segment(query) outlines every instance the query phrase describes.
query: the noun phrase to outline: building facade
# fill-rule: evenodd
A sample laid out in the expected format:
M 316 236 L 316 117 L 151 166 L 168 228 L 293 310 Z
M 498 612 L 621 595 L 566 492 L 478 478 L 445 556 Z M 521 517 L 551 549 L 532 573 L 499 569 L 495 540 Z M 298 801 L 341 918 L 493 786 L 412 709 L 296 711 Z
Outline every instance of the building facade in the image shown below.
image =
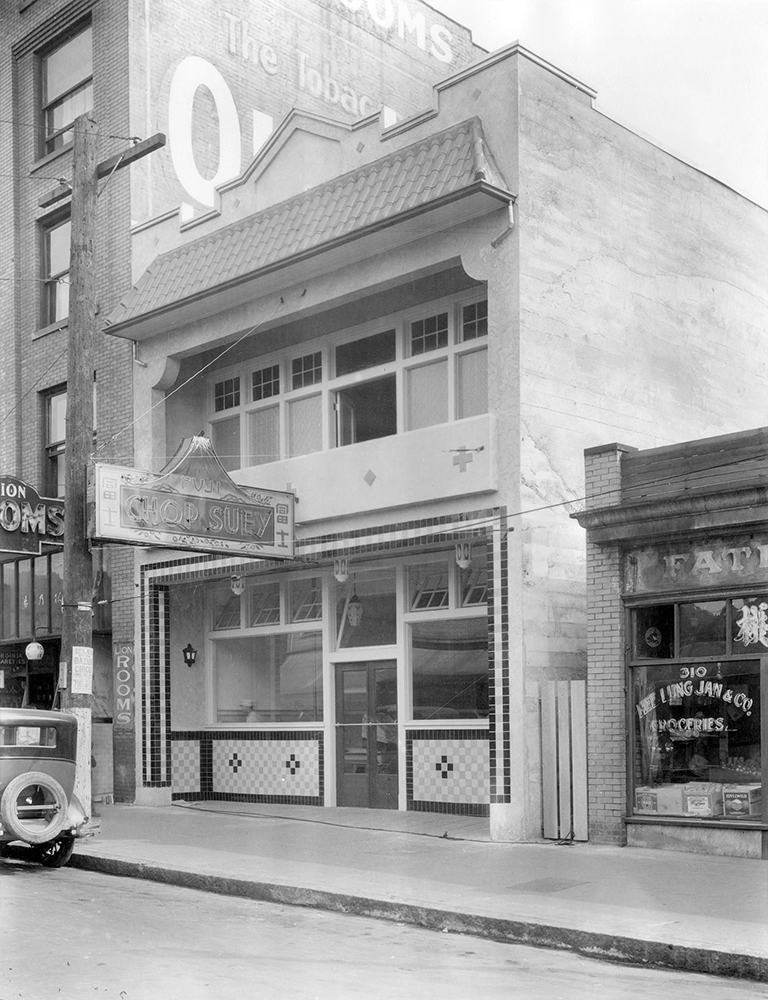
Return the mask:
M 766 749 L 766 691 L 768 655 L 768 429 L 761 429 L 642 451 L 615 444 L 591 448 L 586 451 L 587 510 L 577 518 L 588 531 L 588 646 L 590 822 L 594 839 L 633 845 L 768 859 L 768 816 L 761 792 L 768 772 Z
M 186 30 L 179 32 L 179 4 L 128 4 L 127 135 L 168 134 L 167 148 L 129 168 L 129 281 L 114 283 L 103 341 L 129 357 L 132 414 L 96 443 L 93 461 L 165 480 L 174 501 L 145 493 L 119 509 L 135 546 L 114 543 L 106 526 L 96 548 L 131 563 L 123 582 L 133 617 L 121 640 L 121 682 L 136 694 L 127 729 L 135 743 L 135 800 L 222 799 L 433 810 L 486 815 L 496 839 L 537 840 L 543 831 L 541 687 L 587 678 L 584 537 L 570 515 L 584 495 L 583 449 L 620 436 L 648 447 L 764 423 L 766 294 L 760 265 L 766 245 L 765 211 L 596 111 L 592 89 L 516 44 L 487 56 L 460 27 L 423 4 L 313 0 L 183 4 Z M 265 501 L 289 494 L 295 520 L 290 559 L 243 540 L 244 523 L 275 531 L 234 499 L 245 490 Z M 95 29 L 103 4 L 89 6 Z

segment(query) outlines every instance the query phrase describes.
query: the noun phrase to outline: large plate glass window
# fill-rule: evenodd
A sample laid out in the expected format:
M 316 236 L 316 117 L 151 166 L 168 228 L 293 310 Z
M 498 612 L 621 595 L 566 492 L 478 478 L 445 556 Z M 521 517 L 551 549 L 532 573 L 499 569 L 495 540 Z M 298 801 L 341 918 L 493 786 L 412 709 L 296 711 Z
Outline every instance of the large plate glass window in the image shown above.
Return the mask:
M 254 723 L 319 722 L 323 715 L 322 680 L 322 633 L 318 631 L 284 631 L 263 635 L 230 637 L 216 642 L 215 720 L 221 724 Z
M 488 650 L 487 623 L 485 617 L 418 622 L 411 625 L 411 646 L 413 689 L 413 716 L 415 720 L 487 718 L 488 714 Z
M 762 761 L 761 666 L 756 656 L 768 654 L 768 595 L 758 594 L 729 599 L 673 602 L 632 609 L 633 657 L 631 677 L 634 760 L 634 814 L 721 821 L 759 820 L 762 814 Z

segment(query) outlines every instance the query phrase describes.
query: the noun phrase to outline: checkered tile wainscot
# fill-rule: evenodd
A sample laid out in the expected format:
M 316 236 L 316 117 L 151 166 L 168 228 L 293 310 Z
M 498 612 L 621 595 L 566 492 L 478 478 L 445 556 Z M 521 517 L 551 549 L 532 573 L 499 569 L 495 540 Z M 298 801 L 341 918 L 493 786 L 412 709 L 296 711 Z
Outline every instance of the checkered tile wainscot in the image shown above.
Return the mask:
M 320 793 L 320 764 L 319 747 L 317 741 L 283 740 L 240 740 L 233 738 L 214 741 L 212 749 L 212 788 L 214 793 L 243 794 L 253 795 L 317 797 Z
M 200 744 L 198 740 L 178 740 L 172 742 L 172 787 L 174 792 L 195 793 L 200 793 Z
M 411 742 L 412 752 L 413 800 L 420 803 L 485 805 L 489 802 L 490 788 L 488 774 L 488 740 L 478 734 L 475 738 L 458 737 L 454 734 L 434 734 L 421 739 L 415 733 Z

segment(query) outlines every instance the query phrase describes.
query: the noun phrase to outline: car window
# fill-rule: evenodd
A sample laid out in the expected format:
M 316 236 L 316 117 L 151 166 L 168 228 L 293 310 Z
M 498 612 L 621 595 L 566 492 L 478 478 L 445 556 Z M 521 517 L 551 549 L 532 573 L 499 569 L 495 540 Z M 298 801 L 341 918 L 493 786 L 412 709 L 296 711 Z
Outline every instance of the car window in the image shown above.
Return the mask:
M 56 747 L 56 729 L 51 727 L 8 726 L 0 726 L 0 745 L 9 746 L 33 746 Z

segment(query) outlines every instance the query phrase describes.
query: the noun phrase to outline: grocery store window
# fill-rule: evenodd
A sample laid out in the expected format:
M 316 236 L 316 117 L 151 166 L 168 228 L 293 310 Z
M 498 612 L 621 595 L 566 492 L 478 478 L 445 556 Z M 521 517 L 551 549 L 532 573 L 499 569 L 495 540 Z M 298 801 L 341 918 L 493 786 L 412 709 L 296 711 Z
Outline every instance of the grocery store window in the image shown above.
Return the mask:
M 76 118 L 93 109 L 93 71 L 92 30 L 90 25 L 81 28 L 41 56 L 41 78 L 42 110 L 44 130 L 44 153 L 51 153 L 72 142 L 73 138 L 72 126 Z

